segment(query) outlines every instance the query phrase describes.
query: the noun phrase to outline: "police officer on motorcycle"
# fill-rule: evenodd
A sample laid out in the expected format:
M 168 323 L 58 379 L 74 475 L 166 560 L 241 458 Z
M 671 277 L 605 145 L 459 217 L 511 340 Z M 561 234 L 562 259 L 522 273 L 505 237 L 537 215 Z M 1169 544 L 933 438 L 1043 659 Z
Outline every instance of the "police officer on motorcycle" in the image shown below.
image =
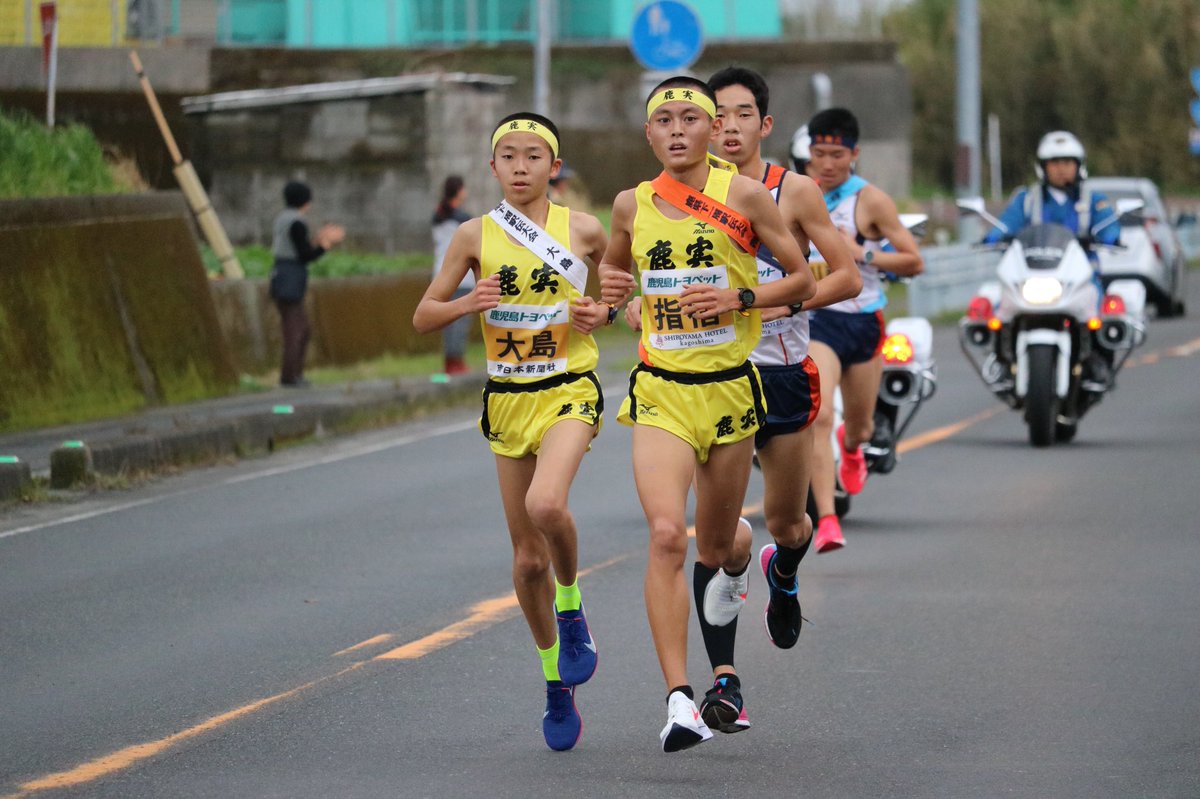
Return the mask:
M 1051 223 L 1063 225 L 1076 234 L 1094 267 L 1098 269 L 1098 259 L 1090 246 L 1093 242 L 1115 246 L 1119 242 L 1120 230 L 1112 203 L 1101 192 L 1093 192 L 1088 188 L 1084 147 L 1077 137 L 1066 131 L 1054 131 L 1043 136 L 1037 148 L 1035 168 L 1040 182 L 1018 191 L 1000 218 L 1008 231 L 995 227 L 984 238 L 984 243 L 995 243 L 1012 239 L 1025 227 L 1032 224 Z M 1111 355 L 1094 350 L 1086 362 L 1088 374 L 1083 384 L 1085 389 L 1100 393 L 1107 389 L 1111 381 Z M 1100 283 L 1098 272 L 1095 278 L 1098 288 Z
M 1085 150 L 1078 138 L 1068 131 L 1055 131 L 1045 135 L 1038 144 L 1035 168 L 1040 182 L 1018 191 L 999 219 L 1008 229 L 993 228 L 983 240 L 988 244 L 1015 237 L 1026 225 L 1038 223 L 1058 223 L 1075 232 L 1085 247 L 1094 241 L 1106 244 L 1118 244 L 1120 226 L 1114 222 L 1099 228 L 1093 237 L 1091 230 L 1114 216 L 1113 206 L 1102 193 L 1090 191 L 1086 182 Z M 1089 256 L 1095 262 L 1095 255 L 1089 251 Z

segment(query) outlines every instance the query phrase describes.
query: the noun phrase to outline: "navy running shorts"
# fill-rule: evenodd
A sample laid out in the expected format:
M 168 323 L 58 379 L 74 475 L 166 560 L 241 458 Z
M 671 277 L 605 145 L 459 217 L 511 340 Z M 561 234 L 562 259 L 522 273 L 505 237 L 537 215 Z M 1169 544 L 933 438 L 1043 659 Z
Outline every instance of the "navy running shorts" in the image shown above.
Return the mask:
M 820 409 L 820 381 L 817 367 L 811 357 L 806 357 L 804 361 L 798 364 L 767 366 L 758 366 L 767 407 L 766 422 L 755 435 L 755 448 L 762 448 L 771 437 L 793 433 L 804 429 L 814 422 Z
M 834 351 L 844 369 L 855 364 L 868 362 L 880 352 L 885 336 L 885 324 L 882 311 L 867 313 L 849 313 L 817 308 L 809 314 L 811 340 L 820 342 Z

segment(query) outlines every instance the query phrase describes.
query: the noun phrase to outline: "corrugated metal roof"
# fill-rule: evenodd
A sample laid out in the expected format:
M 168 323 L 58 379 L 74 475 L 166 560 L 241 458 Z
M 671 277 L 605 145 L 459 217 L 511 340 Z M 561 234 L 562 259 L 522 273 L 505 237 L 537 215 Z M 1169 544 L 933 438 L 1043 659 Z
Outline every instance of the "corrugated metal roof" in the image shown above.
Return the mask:
M 482 86 L 503 87 L 513 84 L 516 79 L 509 76 L 456 72 L 452 73 L 425 73 L 391 77 L 332 82 L 278 88 L 240 91 L 185 98 L 180 103 L 185 114 L 199 114 L 231 110 L 272 107 L 301 103 L 350 99 L 427 91 L 441 84 L 454 83 Z

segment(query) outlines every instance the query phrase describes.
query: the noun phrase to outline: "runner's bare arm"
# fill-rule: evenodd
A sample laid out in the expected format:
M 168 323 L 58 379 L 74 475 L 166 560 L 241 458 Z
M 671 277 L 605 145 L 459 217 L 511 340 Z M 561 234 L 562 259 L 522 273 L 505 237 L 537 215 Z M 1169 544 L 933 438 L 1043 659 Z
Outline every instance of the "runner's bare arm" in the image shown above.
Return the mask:
M 611 234 L 606 251 L 599 266 L 602 302 L 618 306 L 625 302 L 633 292 L 635 284 L 632 274 L 633 263 L 632 254 L 632 232 L 633 222 L 636 211 L 636 200 L 634 190 L 627 190 L 620 193 L 615 200 L 612 211 Z
M 816 183 L 806 176 L 798 175 L 799 179 L 785 180 L 780 203 L 781 212 L 789 226 L 798 225 L 829 266 L 829 275 L 818 281 L 815 295 L 803 304 L 805 309 L 821 308 L 857 296 L 862 290 L 861 275 L 846 244 L 834 225 L 826 208 L 822 192 Z
M 607 236 L 601 223 L 593 216 L 586 213 L 571 211 L 571 233 L 570 240 L 575 253 L 586 260 L 589 264 L 598 265 L 607 247 Z M 572 301 L 571 318 L 572 327 L 578 332 L 587 334 L 606 324 L 608 319 L 608 307 L 587 295 Z
M 919 275 L 923 270 L 923 260 L 917 244 L 910 231 L 901 223 L 894 201 L 886 193 L 874 186 L 868 186 L 863 189 L 856 224 L 873 239 L 887 238 L 895 248 L 897 252 L 876 252 L 872 264 L 880 270 L 907 277 Z M 861 250 L 855 253 L 856 244 L 850 243 L 850 247 L 856 258 L 861 257 Z
M 496 307 L 499 303 L 499 280 L 496 276 L 478 281 L 471 293 L 456 300 L 450 299 L 468 271 L 474 271 L 478 277 L 482 232 L 482 222 L 478 217 L 463 223 L 455 232 L 445 254 L 442 268 L 426 290 L 414 313 L 413 326 L 418 333 L 427 333 L 441 329 L 463 316 Z

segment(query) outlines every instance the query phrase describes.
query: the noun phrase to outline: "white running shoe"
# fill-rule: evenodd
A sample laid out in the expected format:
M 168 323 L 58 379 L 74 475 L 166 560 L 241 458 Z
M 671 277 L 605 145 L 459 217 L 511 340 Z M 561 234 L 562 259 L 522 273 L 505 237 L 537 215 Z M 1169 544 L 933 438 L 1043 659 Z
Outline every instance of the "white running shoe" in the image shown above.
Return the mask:
M 703 611 L 708 624 L 718 627 L 726 626 L 737 618 L 747 599 L 749 580 L 749 571 L 748 566 L 740 576 L 730 577 L 724 570 L 720 568 L 705 588 Z
M 668 697 L 668 717 L 667 724 L 660 733 L 660 739 L 663 751 L 669 753 L 689 748 L 712 738 L 712 732 L 702 719 L 695 703 L 680 691 L 675 691 Z
M 749 561 L 740 576 L 730 577 L 723 568 L 719 569 L 705 588 L 703 610 L 705 618 L 710 625 L 718 627 L 726 626 L 737 618 L 747 599 L 749 580 Z M 750 528 L 749 521 L 740 517 L 738 523 Z

